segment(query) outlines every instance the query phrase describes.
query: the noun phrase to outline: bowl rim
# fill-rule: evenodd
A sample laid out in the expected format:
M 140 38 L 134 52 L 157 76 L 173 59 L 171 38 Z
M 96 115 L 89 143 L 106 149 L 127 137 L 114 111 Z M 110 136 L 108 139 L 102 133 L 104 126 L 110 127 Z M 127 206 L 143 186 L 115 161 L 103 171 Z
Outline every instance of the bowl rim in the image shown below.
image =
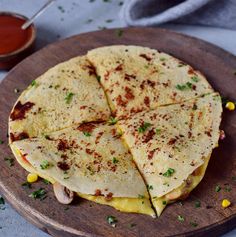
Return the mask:
M 27 49 L 32 45 L 36 38 L 36 28 L 34 24 L 32 23 L 30 26 L 32 30 L 31 36 L 27 42 L 21 47 L 16 50 L 9 53 L 4 54 L 0 54 L 0 60 L 3 59 L 8 58 L 6 57 L 14 56 L 22 52 Z M 12 17 L 23 19 L 27 21 L 29 18 L 25 16 L 15 12 L 4 11 L 0 11 L 0 16 L 4 15 L 9 16 L 14 16 Z

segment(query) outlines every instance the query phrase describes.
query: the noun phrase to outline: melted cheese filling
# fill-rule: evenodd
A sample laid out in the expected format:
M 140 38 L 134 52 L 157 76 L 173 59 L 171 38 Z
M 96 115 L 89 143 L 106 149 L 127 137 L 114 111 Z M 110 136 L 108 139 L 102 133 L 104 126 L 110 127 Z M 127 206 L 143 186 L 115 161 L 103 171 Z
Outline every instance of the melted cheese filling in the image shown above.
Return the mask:
M 204 176 L 209 160 L 211 155 L 208 156 L 210 157 L 205 158 L 205 160 L 204 164 L 197 168 L 193 173 L 189 175 L 187 179 L 182 185 L 163 196 L 158 198 L 152 198 L 152 203 L 159 217 L 166 206 L 166 205 L 174 202 L 177 200 L 185 199 L 189 194 L 200 182 Z
M 86 194 L 78 193 L 77 191 L 77 195 L 83 198 L 97 203 L 111 206 L 120 211 L 136 213 L 149 215 L 153 217 L 157 217 L 152 207 L 149 199 L 147 198 L 140 198 L 114 197 L 110 200 L 106 200 L 104 196 L 97 196 Z M 49 176 L 43 175 L 36 170 L 24 157 L 18 149 L 12 144 L 10 144 L 10 145 L 15 156 L 20 165 L 29 172 L 31 173 L 35 173 L 39 176 L 51 182 L 52 184 L 55 183 L 55 180 Z

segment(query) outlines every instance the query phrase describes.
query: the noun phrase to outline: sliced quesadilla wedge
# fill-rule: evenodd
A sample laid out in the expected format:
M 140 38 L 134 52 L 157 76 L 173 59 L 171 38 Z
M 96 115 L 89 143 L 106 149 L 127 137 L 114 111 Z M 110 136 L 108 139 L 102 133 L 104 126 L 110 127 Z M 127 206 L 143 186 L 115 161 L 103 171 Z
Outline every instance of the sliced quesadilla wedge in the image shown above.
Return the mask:
M 155 208 L 159 216 L 168 203 L 176 201 L 178 199 L 185 198 L 194 187 L 196 187 L 203 177 L 213 149 L 218 145 L 219 133 L 219 127 L 221 120 L 222 106 L 219 94 L 214 93 L 179 104 L 164 106 L 152 111 L 139 113 L 127 120 L 121 120 L 117 123 L 123 134 L 123 138 L 129 147 L 138 168 L 145 180 Z
M 9 122 L 9 126 L 10 142 L 23 139 L 29 137 L 34 137 L 44 135 L 50 132 L 66 128 L 75 124 L 79 124 L 83 122 L 98 121 L 103 121 L 108 119 L 110 115 L 110 110 L 107 103 L 105 95 L 96 78 L 95 70 L 87 60 L 85 57 L 77 57 L 62 63 L 54 67 L 35 80 L 22 94 L 17 101 L 10 115 Z
M 95 67 L 100 79 L 102 85 L 107 95 L 110 106 L 114 114 L 119 118 L 125 118 L 139 111 L 154 109 L 159 106 L 182 102 L 213 91 L 205 78 L 200 72 L 196 71 L 190 66 L 171 56 L 148 48 L 137 46 L 121 46 L 111 46 L 93 49 L 87 53 L 88 58 Z
M 47 179 L 53 183 L 56 182 L 77 193 L 81 197 L 103 204 L 109 205 L 119 210 L 126 212 L 133 212 L 146 214 L 154 217 L 155 213 L 151 206 L 148 193 L 145 184 L 132 159 L 130 152 L 123 144 L 115 127 L 104 124 L 88 123 L 76 126 L 52 133 L 46 137 L 27 139 L 14 142 L 10 145 L 20 164 L 30 172 L 36 173 L 40 176 Z

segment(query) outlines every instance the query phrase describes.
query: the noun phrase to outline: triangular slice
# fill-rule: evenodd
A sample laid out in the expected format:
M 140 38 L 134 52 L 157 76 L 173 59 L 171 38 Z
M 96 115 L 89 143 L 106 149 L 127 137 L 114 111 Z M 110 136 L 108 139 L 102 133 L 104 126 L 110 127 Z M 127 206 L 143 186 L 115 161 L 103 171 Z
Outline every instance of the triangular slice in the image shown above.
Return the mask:
M 42 177 L 48 179 L 52 182 L 57 182 L 71 190 L 78 193 L 79 196 L 99 203 L 112 206 L 119 210 L 126 212 L 135 212 L 150 215 L 154 217 L 155 213 L 152 208 L 146 186 L 132 159 L 130 152 L 123 144 L 115 127 L 104 124 L 87 123 L 50 134 L 45 137 L 28 139 L 12 142 L 11 147 L 19 162 L 28 171 L 37 173 Z
M 85 57 L 77 57 L 57 65 L 32 82 L 32 83 L 22 94 L 17 101 L 11 113 L 9 121 L 9 127 L 10 141 L 19 140 L 29 137 L 39 136 L 43 134 L 65 128 L 75 124 L 79 124 L 83 122 L 106 120 L 109 118 L 110 111 L 103 91 L 96 78 L 95 71 L 94 69 Z
M 96 68 L 97 73 L 100 77 L 101 83 L 105 90 L 113 113 L 120 118 L 124 118 L 140 111 L 153 109 L 159 106 L 164 105 L 182 102 L 213 91 L 204 76 L 190 66 L 169 55 L 148 48 L 137 46 L 121 46 L 113 46 L 98 48 L 88 52 L 88 58 Z
M 159 216 L 167 203 L 173 202 L 178 199 L 187 197 L 189 193 L 202 179 L 213 149 L 218 145 L 219 133 L 219 127 L 221 120 L 222 106 L 219 94 L 214 93 L 179 104 L 172 105 L 161 107 L 153 111 L 137 114 L 128 120 L 122 120 L 118 122 L 118 126 L 123 132 L 123 138 L 129 147 L 135 161 L 147 184 L 153 204 Z

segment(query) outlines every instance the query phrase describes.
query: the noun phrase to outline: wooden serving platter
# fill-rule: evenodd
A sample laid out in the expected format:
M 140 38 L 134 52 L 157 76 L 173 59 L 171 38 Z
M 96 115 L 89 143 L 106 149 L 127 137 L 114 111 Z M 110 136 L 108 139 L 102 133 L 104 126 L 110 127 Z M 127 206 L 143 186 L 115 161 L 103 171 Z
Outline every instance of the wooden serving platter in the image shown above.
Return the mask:
M 44 231 L 54 236 L 112 236 L 117 237 L 126 236 L 133 237 L 138 236 L 142 237 L 177 236 L 218 236 L 236 226 L 236 182 L 235 178 L 236 174 L 236 112 L 223 111 L 223 121 L 221 127 L 226 132 L 226 139 L 220 142 L 219 148 L 215 149 L 205 176 L 199 186 L 194 190 L 186 201 L 168 206 L 159 219 L 154 219 L 145 215 L 121 213 L 110 207 L 93 203 L 79 198 L 66 210 L 65 206 L 57 202 L 53 194 L 51 185 L 47 185 L 40 181 L 34 184 L 32 189 L 25 189 L 20 185 L 26 181 L 27 172 L 16 163 L 11 167 L 4 161 L 4 157 L 13 157 L 7 143 L 7 135 L 8 117 L 11 109 L 19 94 L 14 93 L 14 88 L 24 90 L 29 83 L 48 69 L 56 64 L 75 56 L 85 54 L 90 49 L 102 46 L 118 44 L 148 46 L 170 54 L 188 63 L 206 75 L 212 86 L 224 96 L 236 100 L 236 58 L 223 50 L 201 40 L 158 28 L 127 28 L 122 30 L 123 34 L 114 29 L 78 35 L 52 44 L 37 52 L 29 57 L 12 69 L 0 86 L 0 139 L 4 140 L 4 144 L 0 145 L 0 191 L 15 209 L 24 217 Z M 48 191 L 47 198 L 42 201 L 32 199 L 29 194 L 41 187 Z M 108 215 L 116 216 L 118 222 L 115 229 L 105 221 Z M 225 198 L 231 199 L 232 205 L 226 209 L 221 208 L 221 201 Z M 177 219 L 177 215 L 182 215 L 186 220 L 180 223 Z M 196 208 L 195 203 L 198 199 L 201 203 L 201 207 Z M 215 192 L 216 185 L 221 186 L 221 191 Z M 196 222 L 199 226 L 193 227 L 189 222 Z

